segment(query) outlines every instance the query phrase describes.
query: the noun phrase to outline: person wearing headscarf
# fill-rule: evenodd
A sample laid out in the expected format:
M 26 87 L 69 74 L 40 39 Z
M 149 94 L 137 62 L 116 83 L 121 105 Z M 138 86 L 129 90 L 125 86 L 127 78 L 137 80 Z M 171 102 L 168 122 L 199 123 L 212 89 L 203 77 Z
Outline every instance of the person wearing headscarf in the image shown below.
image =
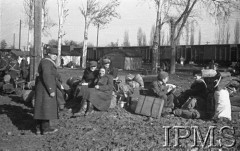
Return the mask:
M 102 60 L 102 64 L 106 71 L 106 74 L 108 74 L 112 76 L 113 78 L 113 79 L 117 80 L 118 76 L 118 69 L 114 67 L 111 66 L 111 60 L 107 58 L 106 58 Z
M 88 108 L 86 114 L 87 115 L 93 111 L 93 108 L 95 108 L 100 111 L 105 111 L 109 109 L 111 102 L 113 82 L 112 76 L 107 75 L 104 67 L 101 67 L 99 70 L 99 74 L 95 87 L 90 89 L 89 98 L 87 99 L 88 103 Z
M 36 79 L 35 97 L 34 112 L 34 118 L 36 121 L 36 133 L 39 134 L 45 134 L 54 133 L 58 131 L 58 129 L 54 128 L 53 129 L 50 125 L 50 120 L 57 119 L 59 118 L 58 113 L 58 94 L 56 93 L 60 92 L 57 90 L 60 84 L 58 83 L 59 81 L 59 76 L 55 62 L 58 53 L 57 49 L 53 48 L 48 48 L 47 50 L 47 54 L 40 62 L 38 68 L 38 76 Z
M 81 100 L 80 104 L 79 108 L 78 108 L 76 113 L 73 113 L 74 116 L 79 116 L 85 114 L 87 107 L 86 101 L 89 94 L 89 88 L 94 88 L 95 84 L 95 80 L 97 79 L 98 73 L 97 66 L 97 62 L 95 61 L 90 61 L 89 63 L 89 67 L 87 67 L 84 71 L 81 83 L 77 88 L 76 93 L 77 100 L 79 98 L 80 102 Z

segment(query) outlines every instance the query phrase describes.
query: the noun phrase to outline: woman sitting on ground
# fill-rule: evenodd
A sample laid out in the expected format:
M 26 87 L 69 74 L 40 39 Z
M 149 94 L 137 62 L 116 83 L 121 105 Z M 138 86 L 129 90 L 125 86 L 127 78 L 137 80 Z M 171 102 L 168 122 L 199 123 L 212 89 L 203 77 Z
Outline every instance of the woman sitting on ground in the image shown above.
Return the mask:
M 86 68 L 83 75 L 81 83 L 76 90 L 77 91 L 75 96 L 81 100 L 78 110 L 75 114 L 74 112 L 74 116 L 78 116 L 84 114 L 85 114 L 87 105 L 86 104 L 86 99 L 88 98 L 89 92 L 88 88 L 94 88 L 95 84 L 96 84 L 95 81 L 96 80 L 98 76 L 97 63 L 96 61 L 92 61 L 89 63 L 89 67 Z
M 99 75 L 96 82 L 95 88 L 90 88 L 89 91 L 89 95 L 87 100 L 88 104 L 88 108 L 86 112 L 86 116 L 87 115 L 93 112 L 93 108 L 96 108 L 97 110 L 104 111 L 108 110 L 109 106 L 110 108 L 111 101 L 113 84 L 113 80 L 112 76 L 107 75 L 106 72 L 105 68 L 101 67 L 99 70 Z

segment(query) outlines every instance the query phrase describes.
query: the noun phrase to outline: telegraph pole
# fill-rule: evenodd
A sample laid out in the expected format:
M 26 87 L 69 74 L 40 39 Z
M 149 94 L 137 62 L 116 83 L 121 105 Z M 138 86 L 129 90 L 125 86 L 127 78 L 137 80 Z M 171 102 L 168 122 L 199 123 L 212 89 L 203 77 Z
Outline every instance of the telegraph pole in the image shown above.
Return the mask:
M 21 43 L 21 19 L 20 19 L 19 32 L 19 49 L 20 51 Z
M 99 35 L 99 26 L 100 26 L 98 22 L 97 29 L 97 40 L 96 47 L 98 47 L 98 43 Z
M 13 47 L 15 50 L 15 34 L 14 32 L 13 39 Z
M 35 79 L 37 75 L 37 71 L 39 63 L 41 59 L 42 54 L 41 47 L 41 34 L 42 10 L 42 0 L 35 0 L 34 3 L 34 48 L 31 50 L 30 51 L 31 56 L 30 61 L 30 80 L 35 80 Z

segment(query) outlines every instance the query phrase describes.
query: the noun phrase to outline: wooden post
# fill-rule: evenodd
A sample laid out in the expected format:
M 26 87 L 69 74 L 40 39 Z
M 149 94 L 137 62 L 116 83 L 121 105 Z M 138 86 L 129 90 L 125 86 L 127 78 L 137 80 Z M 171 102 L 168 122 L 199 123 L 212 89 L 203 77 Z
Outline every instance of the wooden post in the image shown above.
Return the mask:
M 42 19 L 42 0 L 35 0 L 34 3 L 34 47 L 31 51 L 30 70 L 30 80 L 35 80 L 35 79 L 37 75 L 37 71 L 39 63 L 41 59 L 42 50 L 41 48 L 42 44 L 41 43 L 41 39 Z
M 100 25 L 98 23 L 97 28 L 97 40 L 96 47 L 98 47 L 99 34 L 99 27 Z
M 19 30 L 19 49 L 20 51 L 21 43 L 21 21 L 20 19 Z

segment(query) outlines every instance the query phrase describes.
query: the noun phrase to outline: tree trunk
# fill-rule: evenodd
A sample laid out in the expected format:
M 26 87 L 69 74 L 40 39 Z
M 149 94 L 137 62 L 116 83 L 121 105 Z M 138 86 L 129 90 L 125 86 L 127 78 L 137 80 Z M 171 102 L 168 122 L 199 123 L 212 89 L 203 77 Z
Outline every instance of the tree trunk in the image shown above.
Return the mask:
M 86 64 L 87 54 L 87 50 L 88 36 L 88 24 L 86 19 L 85 18 L 85 22 L 84 37 L 83 47 L 82 56 L 82 68 L 86 68 Z
M 63 2 L 60 0 L 58 0 L 58 12 L 59 22 L 58 26 L 59 24 L 58 35 L 58 54 L 56 62 L 56 66 L 59 67 L 61 63 L 61 48 L 63 33 L 63 22 L 64 18 L 63 7 Z
M 176 44 L 175 35 L 175 31 L 176 27 L 174 22 L 172 18 L 170 21 L 171 25 L 170 35 L 171 33 L 170 37 L 171 53 L 171 63 L 170 74 L 175 74 L 175 69 L 176 59 L 175 55 L 176 57 Z
M 59 32 L 58 41 L 58 54 L 56 62 L 56 66 L 59 67 L 61 63 L 61 48 L 62 40 L 62 36 Z
M 152 57 L 152 70 L 153 68 L 152 72 L 156 74 L 157 73 L 158 61 L 158 55 L 159 57 L 158 48 L 158 44 L 159 46 L 158 42 L 158 38 L 159 24 L 160 7 L 160 6 L 159 2 L 158 5 L 157 14 L 156 27 L 154 35 L 153 45 L 152 50 L 153 50 Z

